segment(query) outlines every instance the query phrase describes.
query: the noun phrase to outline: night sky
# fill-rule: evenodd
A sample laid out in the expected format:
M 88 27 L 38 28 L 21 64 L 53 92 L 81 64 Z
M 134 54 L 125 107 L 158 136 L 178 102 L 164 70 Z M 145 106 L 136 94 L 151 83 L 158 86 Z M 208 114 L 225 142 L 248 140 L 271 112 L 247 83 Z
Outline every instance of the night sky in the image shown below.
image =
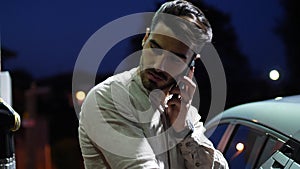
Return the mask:
M 51 1 L 41 0 L 20 1 L 12 0 L 6 1 L 2 0 L 0 3 L 0 24 L 1 46 L 17 53 L 17 58 L 7 59 L 3 67 L 8 71 L 19 69 L 27 71 L 35 78 L 42 78 L 73 71 L 74 64 L 82 47 L 92 34 L 109 22 L 123 16 L 139 12 L 153 12 L 156 8 L 156 4 L 162 2 L 162 0 L 152 0 L 144 1 L 140 0 L 98 1 L 61 1 L 55 0 Z M 267 0 L 263 1 L 257 0 L 230 1 L 222 0 L 217 0 L 213 1 L 205 0 L 205 2 L 230 15 L 232 23 L 238 38 L 238 45 L 249 61 L 253 73 L 264 74 L 275 68 L 281 70 L 285 70 L 284 48 L 280 39 L 273 31 L 284 14 L 278 0 Z M 114 72 L 114 66 L 107 64 L 101 69 L 105 72 Z M 119 51 L 112 54 L 118 58 Z M 126 45 L 122 48 L 126 51 Z

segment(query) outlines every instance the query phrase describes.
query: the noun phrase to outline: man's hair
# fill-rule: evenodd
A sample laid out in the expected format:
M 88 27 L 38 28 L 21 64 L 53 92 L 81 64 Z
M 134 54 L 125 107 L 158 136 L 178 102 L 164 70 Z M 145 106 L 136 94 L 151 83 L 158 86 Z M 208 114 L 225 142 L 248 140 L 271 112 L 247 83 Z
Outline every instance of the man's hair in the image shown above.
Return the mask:
M 211 42 L 212 36 L 212 30 L 210 24 L 204 15 L 202 11 L 191 3 L 184 0 L 173 0 L 175 1 L 170 1 L 163 4 L 161 6 L 156 12 L 152 20 L 151 29 L 152 30 L 154 29 L 157 23 L 162 22 L 172 29 L 176 35 L 179 35 L 180 40 L 182 39 L 188 45 L 192 45 L 193 50 L 197 53 L 200 53 L 201 48 L 207 42 Z

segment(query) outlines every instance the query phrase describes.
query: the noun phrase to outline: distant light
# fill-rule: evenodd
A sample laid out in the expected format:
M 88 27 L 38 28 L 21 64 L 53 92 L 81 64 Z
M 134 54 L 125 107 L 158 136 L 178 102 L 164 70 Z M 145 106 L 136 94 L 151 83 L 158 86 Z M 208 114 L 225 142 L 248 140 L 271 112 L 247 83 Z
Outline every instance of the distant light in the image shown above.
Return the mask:
M 280 75 L 280 73 L 276 70 L 271 70 L 269 74 L 269 77 L 270 79 L 275 81 L 279 79 Z
M 238 151 L 243 151 L 244 149 L 244 144 L 242 143 L 237 143 L 236 148 Z
M 276 97 L 275 100 L 277 101 L 283 99 L 282 97 Z
M 81 91 L 77 91 L 76 94 L 76 99 L 79 101 L 83 101 L 84 100 L 86 96 L 85 92 Z

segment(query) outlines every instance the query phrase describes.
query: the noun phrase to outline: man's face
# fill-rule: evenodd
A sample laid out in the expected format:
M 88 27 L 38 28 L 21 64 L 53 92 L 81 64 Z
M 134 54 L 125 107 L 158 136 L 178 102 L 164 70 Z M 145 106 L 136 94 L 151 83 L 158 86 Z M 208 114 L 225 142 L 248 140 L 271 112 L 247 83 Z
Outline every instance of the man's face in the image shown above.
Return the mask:
M 144 87 L 149 90 L 158 89 L 162 90 L 167 89 L 176 83 L 176 78 L 181 75 L 184 70 L 186 70 L 188 62 L 190 61 L 194 53 L 190 50 L 188 46 L 176 39 L 171 37 L 177 37 L 170 28 L 163 23 L 159 22 L 151 33 L 147 33 L 144 38 L 143 43 L 143 49 L 140 63 L 141 73 L 141 77 Z

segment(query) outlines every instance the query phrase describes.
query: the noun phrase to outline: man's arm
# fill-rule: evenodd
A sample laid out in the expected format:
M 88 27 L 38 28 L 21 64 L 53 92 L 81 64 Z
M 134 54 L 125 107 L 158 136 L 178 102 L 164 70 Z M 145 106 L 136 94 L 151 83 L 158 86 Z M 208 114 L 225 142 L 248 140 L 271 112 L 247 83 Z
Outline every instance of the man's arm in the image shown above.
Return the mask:
M 196 108 L 191 105 L 194 94 L 196 89 L 196 85 L 192 79 L 194 71 L 194 67 L 192 67 L 189 72 L 188 75 L 178 79 L 180 83 L 186 87 L 181 89 L 177 86 L 172 88 L 169 92 L 169 94 L 180 95 L 180 97 L 169 99 L 167 103 L 166 113 L 168 117 L 173 129 L 176 137 L 182 140 L 178 145 L 178 146 L 182 155 L 185 160 L 185 165 L 188 169 L 192 168 L 227 169 L 228 165 L 225 159 L 221 153 L 217 150 L 216 150 L 211 142 L 204 134 L 205 129 L 203 125 L 200 121 L 201 118 Z

